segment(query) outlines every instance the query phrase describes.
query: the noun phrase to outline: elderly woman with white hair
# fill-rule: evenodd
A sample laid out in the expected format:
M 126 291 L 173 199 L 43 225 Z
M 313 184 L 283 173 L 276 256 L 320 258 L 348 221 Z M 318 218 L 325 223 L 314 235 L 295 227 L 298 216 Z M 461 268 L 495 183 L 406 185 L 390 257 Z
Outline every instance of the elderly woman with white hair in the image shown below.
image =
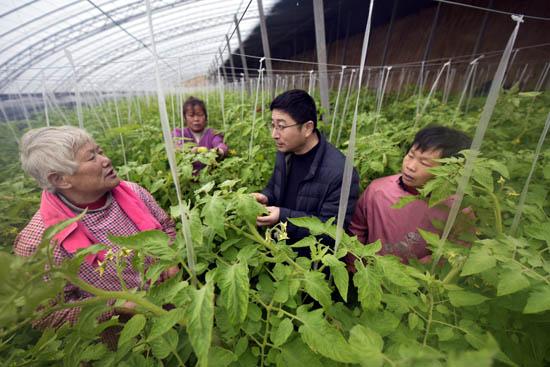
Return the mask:
M 16 238 L 13 251 L 19 256 L 30 256 L 36 251 L 46 228 L 88 210 L 85 216 L 78 222 L 72 224 L 54 237 L 57 243 L 53 251 L 54 260 L 57 264 L 72 256 L 76 251 L 96 243 L 103 243 L 116 252 L 119 248 L 110 242 L 108 235 L 121 236 L 132 235 L 142 231 L 156 229 L 164 231 L 173 239 L 176 233 L 174 223 L 145 189 L 134 183 L 122 181 L 118 178 L 110 160 L 86 131 L 70 126 L 41 128 L 31 130 L 22 137 L 20 148 L 22 166 L 25 172 L 34 178 L 43 189 L 40 207 L 29 223 Z M 102 275 L 98 270 L 98 262 L 103 261 L 105 250 L 96 254 L 87 256 L 80 267 L 79 277 L 95 287 L 113 291 L 122 289 L 115 265 L 108 262 Z M 66 322 L 75 323 L 80 312 L 80 308 L 70 308 L 53 313 L 37 325 L 57 327 Z M 132 267 L 131 261 L 128 257 L 122 276 L 127 289 L 138 288 L 141 283 L 140 273 Z M 92 296 L 73 285 L 67 284 L 64 294 L 66 302 L 78 301 Z M 177 274 L 178 267 L 172 267 L 165 272 L 165 277 Z M 134 305 L 128 302 L 126 306 L 130 308 Z

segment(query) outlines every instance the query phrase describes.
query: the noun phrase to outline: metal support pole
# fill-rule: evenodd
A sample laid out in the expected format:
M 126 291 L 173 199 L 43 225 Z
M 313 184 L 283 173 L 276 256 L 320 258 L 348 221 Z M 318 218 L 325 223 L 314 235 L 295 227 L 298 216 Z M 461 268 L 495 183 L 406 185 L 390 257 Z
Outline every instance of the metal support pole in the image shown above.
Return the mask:
M 231 69 L 232 81 L 236 81 L 236 77 L 234 64 L 230 45 L 229 38 L 226 33 L 226 35 L 225 35 L 227 47 L 229 56 L 230 65 Z
M 481 41 L 484 37 L 487 23 L 488 15 L 491 13 L 487 10 L 484 14 L 484 16 L 480 30 L 478 34 L 474 48 L 472 52 L 473 58 L 475 58 L 475 56 L 478 52 L 481 42 Z M 493 4 L 493 0 L 489 0 L 487 5 L 486 8 L 491 9 Z
M 320 90 L 321 104 L 325 113 L 327 124 L 330 114 L 329 92 L 328 88 L 327 61 L 324 14 L 324 9 L 323 0 L 313 0 L 315 26 L 317 55 L 319 75 Z
M 384 46 L 382 61 L 381 65 L 384 66 L 386 65 L 387 55 L 388 46 L 393 26 L 394 21 L 399 0 L 394 0 L 391 17 L 388 29 L 386 35 Z
M 248 72 L 247 63 L 244 48 L 243 42 L 242 42 L 240 30 L 236 15 L 234 17 L 235 27 L 236 25 L 236 31 L 238 39 L 242 66 L 244 74 L 245 80 L 248 80 L 249 77 Z
M 431 50 L 432 43 L 435 32 L 436 27 L 437 25 L 439 14 L 441 6 L 441 2 L 438 2 L 438 3 L 434 17 L 431 28 L 428 40 L 426 46 L 424 54 L 422 60 L 426 61 L 428 57 Z
M 223 57 L 222 53 L 221 48 L 218 49 L 219 53 L 220 62 L 219 66 L 222 70 L 224 78 L 224 81 L 226 81 L 228 80 L 226 71 Z
M 269 43 L 266 22 L 263 7 L 262 0 L 257 0 L 259 14 L 260 20 L 260 26 L 262 42 L 263 51 L 265 60 L 266 71 L 266 75 L 269 81 L 272 76 L 272 69 L 270 48 Z

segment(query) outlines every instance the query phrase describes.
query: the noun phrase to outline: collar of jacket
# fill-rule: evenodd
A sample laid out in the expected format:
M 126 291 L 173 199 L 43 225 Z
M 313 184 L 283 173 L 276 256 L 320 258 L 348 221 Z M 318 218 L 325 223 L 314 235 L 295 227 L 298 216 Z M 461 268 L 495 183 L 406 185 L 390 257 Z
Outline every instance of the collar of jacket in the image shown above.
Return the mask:
M 325 152 L 327 144 L 325 137 L 316 129 L 316 133 L 319 140 L 319 146 L 313 161 L 307 174 L 303 181 L 311 180 L 315 175 L 321 162 Z M 285 174 L 285 178 L 287 178 L 290 171 L 291 165 L 290 159 L 294 153 L 285 153 L 285 166 L 286 170 Z

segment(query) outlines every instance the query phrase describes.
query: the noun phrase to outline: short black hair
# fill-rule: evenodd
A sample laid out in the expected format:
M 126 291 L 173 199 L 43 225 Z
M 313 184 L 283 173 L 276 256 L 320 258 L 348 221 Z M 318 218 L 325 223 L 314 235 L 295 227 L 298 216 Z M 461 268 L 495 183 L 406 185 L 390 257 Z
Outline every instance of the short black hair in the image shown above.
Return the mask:
M 458 155 L 461 150 L 469 149 L 472 142 L 471 138 L 463 132 L 458 130 L 442 126 L 429 126 L 418 131 L 410 147 L 422 151 L 437 150 L 441 150 L 441 158 L 445 158 Z
M 306 91 L 298 89 L 294 89 L 285 92 L 279 95 L 271 102 L 270 109 L 272 111 L 276 109 L 284 112 L 288 114 L 299 124 L 303 124 L 311 120 L 314 124 L 314 129 L 317 129 L 317 111 L 315 101 Z
M 203 110 L 205 117 L 206 122 L 208 119 L 206 107 L 204 102 L 201 100 L 193 96 L 189 96 L 191 97 L 187 98 L 182 107 L 182 111 L 185 118 L 185 113 L 188 108 L 192 108 L 190 109 L 193 110 L 195 106 L 199 106 Z

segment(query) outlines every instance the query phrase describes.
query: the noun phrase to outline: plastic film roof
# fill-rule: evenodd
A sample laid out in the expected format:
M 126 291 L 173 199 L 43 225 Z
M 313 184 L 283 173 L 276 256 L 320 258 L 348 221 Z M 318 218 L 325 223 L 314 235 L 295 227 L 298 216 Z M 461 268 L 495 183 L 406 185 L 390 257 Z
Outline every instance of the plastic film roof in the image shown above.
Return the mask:
M 64 92 L 74 90 L 74 73 L 65 50 L 69 51 L 74 62 L 80 89 L 109 90 L 135 90 L 152 89 L 154 85 L 154 67 L 145 0 L 5 0 L 0 5 L 0 93 L 17 93 L 40 92 L 45 88 L 49 92 Z M 241 20 L 239 26 L 243 42 L 259 23 L 259 13 L 256 0 L 151 0 L 152 15 L 155 38 L 163 82 L 168 87 L 173 87 L 198 76 L 205 75 L 220 59 L 219 50 L 225 50 L 223 54 L 224 61 L 228 56 L 225 37 L 233 35 L 230 41 L 230 47 L 233 53 L 238 52 L 238 39 L 235 30 L 235 17 Z M 263 0 L 264 13 L 268 15 L 277 0 Z

